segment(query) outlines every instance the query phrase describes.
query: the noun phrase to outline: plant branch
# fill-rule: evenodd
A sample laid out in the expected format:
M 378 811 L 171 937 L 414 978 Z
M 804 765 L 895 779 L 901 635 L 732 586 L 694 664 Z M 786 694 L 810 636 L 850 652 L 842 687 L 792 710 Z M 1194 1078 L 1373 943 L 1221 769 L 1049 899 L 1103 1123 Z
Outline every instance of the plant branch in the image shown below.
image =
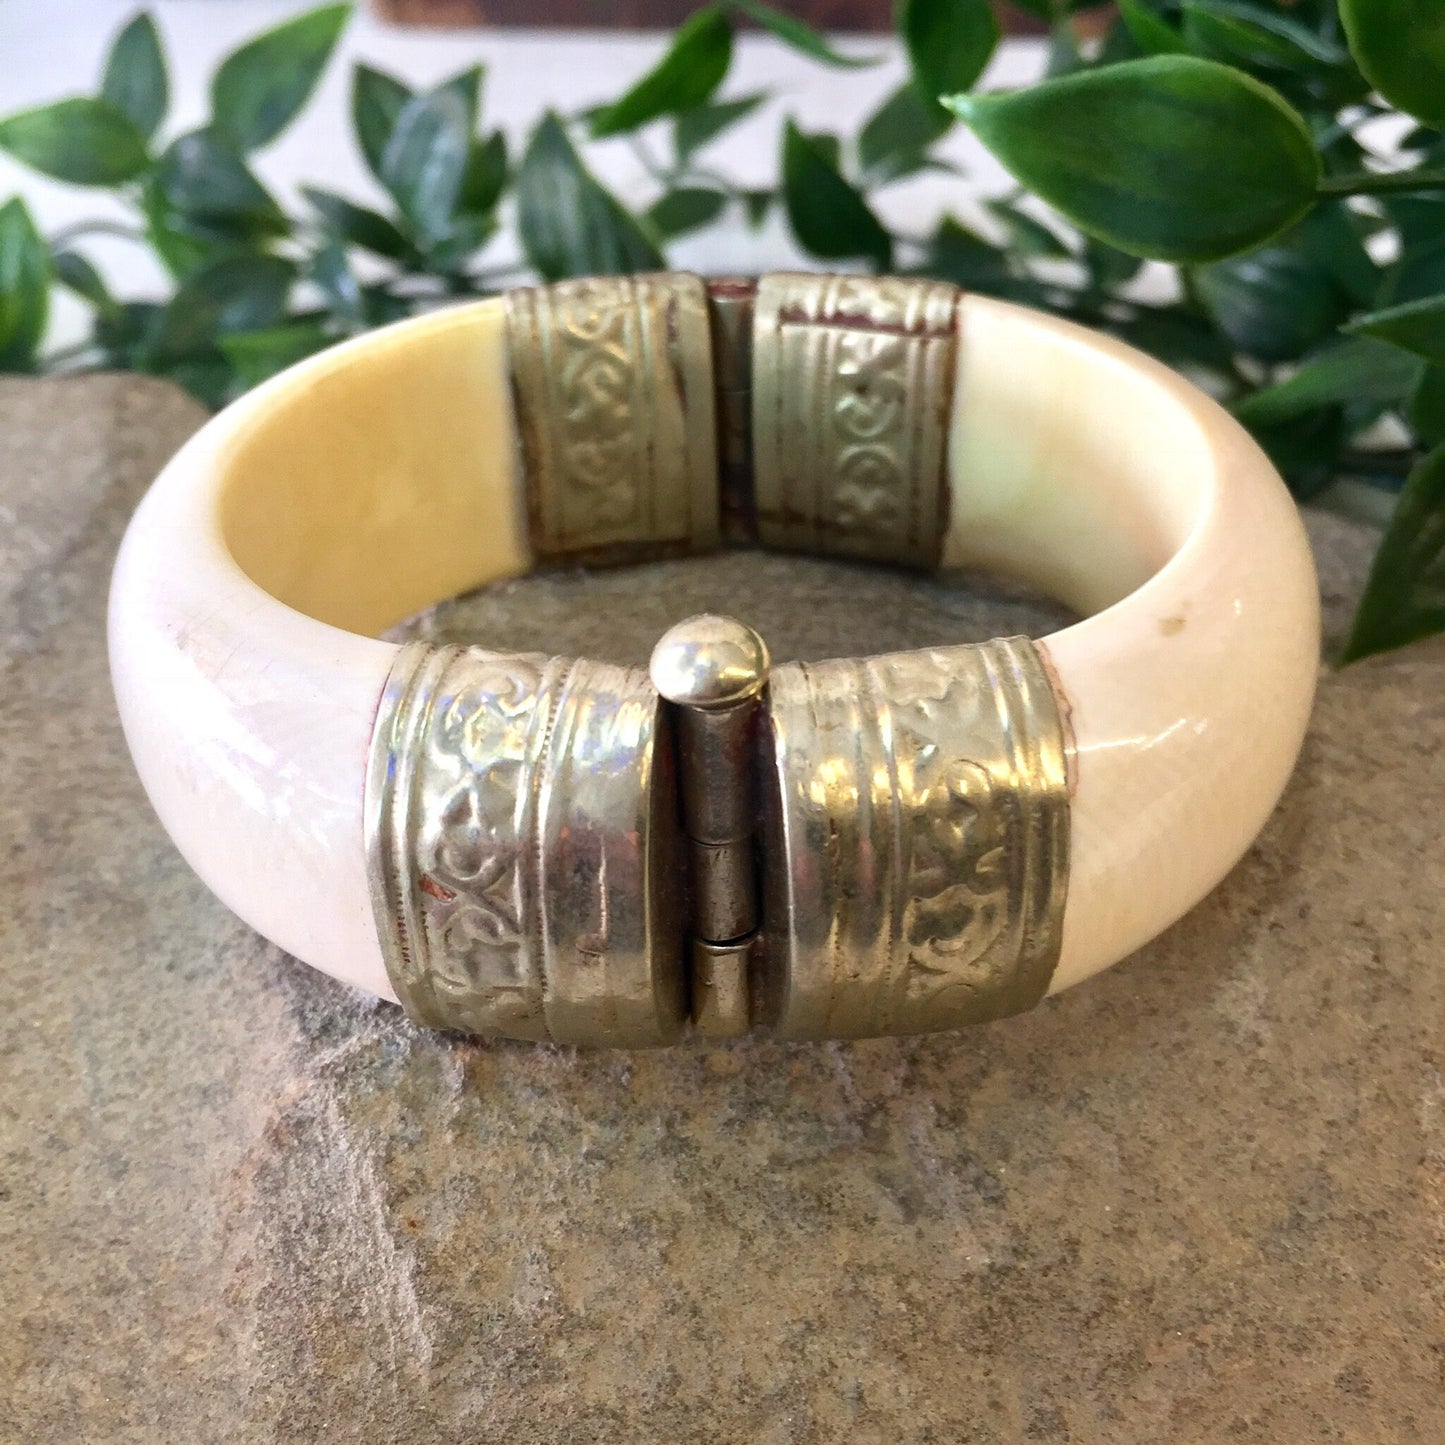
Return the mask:
M 1421 169 L 1384 172 L 1363 171 L 1346 173 L 1322 178 L 1317 192 L 1323 197 L 1366 195 L 1445 189 L 1445 168 Z
M 664 187 L 672 185 L 676 177 L 676 171 L 665 168 L 653 157 L 639 135 L 629 135 L 629 146 L 638 162 L 653 181 Z
M 53 250 L 63 249 L 76 240 L 92 235 L 107 235 L 145 244 L 147 237 L 141 229 L 118 222 L 98 220 L 78 222 L 60 229 L 50 239 L 50 245 Z

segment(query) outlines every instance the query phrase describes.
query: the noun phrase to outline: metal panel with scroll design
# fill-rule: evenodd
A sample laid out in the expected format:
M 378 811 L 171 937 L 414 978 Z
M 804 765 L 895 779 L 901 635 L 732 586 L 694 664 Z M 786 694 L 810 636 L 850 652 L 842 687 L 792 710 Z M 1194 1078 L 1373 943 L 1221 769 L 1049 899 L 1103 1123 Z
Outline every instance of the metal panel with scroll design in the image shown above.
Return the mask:
M 717 445 L 708 308 L 704 285 L 698 277 L 681 273 L 583 279 L 508 292 L 508 333 L 518 430 L 527 482 L 532 541 L 538 559 L 601 562 L 660 556 L 710 548 L 718 542 Z
M 1045 994 L 1059 955 L 1070 846 L 1065 745 L 1057 704 L 1043 664 L 1027 637 L 982 644 L 776 667 L 771 674 L 764 846 L 766 969 L 760 982 L 759 1019 L 787 1038 L 836 1038 L 924 1032 L 990 1020 L 1029 1009 Z
M 680 903 L 672 884 L 677 843 L 670 730 L 657 728 L 657 700 L 645 673 L 600 663 L 413 642 L 399 653 L 377 719 L 368 784 L 368 846 L 373 862 L 373 907 L 393 988 L 411 1015 L 428 1026 L 532 1040 L 640 1047 L 669 1042 L 680 1033 L 686 1008 L 680 965 Z
M 807 552 L 846 555 L 931 569 L 937 565 L 946 521 L 945 449 L 953 385 L 957 288 L 944 283 L 910 279 L 778 273 L 764 277 L 758 285 L 753 332 L 753 453 L 758 534 L 764 545 Z

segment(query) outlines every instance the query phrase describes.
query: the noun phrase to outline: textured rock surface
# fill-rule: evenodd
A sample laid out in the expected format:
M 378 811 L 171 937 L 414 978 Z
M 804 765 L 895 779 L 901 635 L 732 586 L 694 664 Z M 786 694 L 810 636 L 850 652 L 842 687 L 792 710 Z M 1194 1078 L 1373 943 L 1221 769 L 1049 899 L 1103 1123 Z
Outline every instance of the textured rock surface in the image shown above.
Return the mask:
M 758 1042 L 624 1057 L 422 1037 L 399 1017 L 282 957 L 224 912 L 172 853 L 131 772 L 110 701 L 101 634 L 108 567 L 125 517 L 159 464 L 201 418 L 177 393 L 150 381 L 103 379 L 0 384 L 0 997 L 0 1440 L 1010 1441 L 1424 1441 L 1445 1435 L 1445 647 L 1438 642 L 1325 679 L 1301 769 L 1265 835 L 1218 893 L 1143 955 L 1025 1018 L 956 1037 L 805 1048 Z M 430 620 L 509 644 L 641 659 L 667 622 L 707 604 L 742 611 L 786 655 L 860 650 L 1040 626 L 1037 608 L 882 575 L 753 557 L 597 577 L 565 576 L 511 586 Z M 1339 522 L 1315 521 L 1331 628 L 1338 634 L 1361 576 L 1368 540 Z

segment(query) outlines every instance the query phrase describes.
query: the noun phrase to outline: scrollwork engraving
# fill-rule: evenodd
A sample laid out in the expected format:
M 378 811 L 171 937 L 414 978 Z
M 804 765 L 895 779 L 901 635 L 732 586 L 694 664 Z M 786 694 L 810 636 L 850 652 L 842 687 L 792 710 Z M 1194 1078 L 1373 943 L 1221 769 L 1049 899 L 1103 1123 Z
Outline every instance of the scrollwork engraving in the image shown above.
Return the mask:
M 1031 645 L 1025 638 L 984 645 L 907 653 L 863 661 L 780 667 L 773 673 L 771 722 L 778 797 L 767 837 L 770 947 L 778 964 L 769 1008 L 779 1031 L 800 1038 L 919 1032 L 993 1018 L 1031 1006 L 1044 993 L 1058 953 L 1067 862 L 1067 803 L 1062 731 L 1053 694 Z
M 941 542 L 944 450 L 954 364 L 954 288 L 937 283 L 874 279 L 779 275 L 767 277 L 759 284 L 754 342 L 754 448 L 760 538 L 771 545 L 936 566 Z
M 599 664 L 412 644 L 396 661 L 378 719 L 368 783 L 368 839 L 376 917 L 392 984 L 409 1013 L 428 1025 L 529 1039 L 639 1045 L 667 1041 L 679 1030 L 684 1003 L 667 948 L 676 920 L 660 903 L 650 875 L 651 858 L 669 847 L 666 823 L 672 816 L 652 795 L 655 701 L 644 674 Z
M 696 276 L 591 278 L 508 294 L 508 338 L 534 546 L 540 557 L 616 558 L 710 547 L 718 540 L 716 433 L 711 378 L 711 344 L 704 286 Z

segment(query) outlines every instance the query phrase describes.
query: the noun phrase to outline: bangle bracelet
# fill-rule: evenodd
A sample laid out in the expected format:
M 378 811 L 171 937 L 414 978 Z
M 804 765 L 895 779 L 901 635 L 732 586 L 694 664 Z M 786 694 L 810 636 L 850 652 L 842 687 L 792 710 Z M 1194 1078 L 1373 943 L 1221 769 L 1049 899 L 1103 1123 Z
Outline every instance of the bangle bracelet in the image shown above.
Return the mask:
M 209 422 L 164 470 L 133 518 L 114 573 L 109 616 L 111 671 L 128 742 L 149 796 L 180 851 L 221 900 L 282 949 L 439 1027 L 544 1041 L 636 1047 L 764 1027 L 785 1038 L 855 1037 L 949 1028 L 1020 1012 L 1132 952 L 1202 898 L 1242 854 L 1273 808 L 1301 745 L 1318 665 L 1317 583 L 1297 511 L 1263 453 L 1222 409 L 1179 377 L 1117 341 L 1026 309 L 915 279 L 772 275 L 755 282 L 668 274 L 559 283 L 429 315 L 339 345 L 264 384 Z M 582 660 L 378 640 L 388 627 L 444 597 L 548 564 L 622 562 L 725 546 L 757 545 L 923 568 L 978 566 L 1013 575 L 1061 599 L 1085 619 L 1050 635 L 817 663 L 771 665 L 764 641 L 739 620 L 683 620 L 660 640 L 649 672 Z

